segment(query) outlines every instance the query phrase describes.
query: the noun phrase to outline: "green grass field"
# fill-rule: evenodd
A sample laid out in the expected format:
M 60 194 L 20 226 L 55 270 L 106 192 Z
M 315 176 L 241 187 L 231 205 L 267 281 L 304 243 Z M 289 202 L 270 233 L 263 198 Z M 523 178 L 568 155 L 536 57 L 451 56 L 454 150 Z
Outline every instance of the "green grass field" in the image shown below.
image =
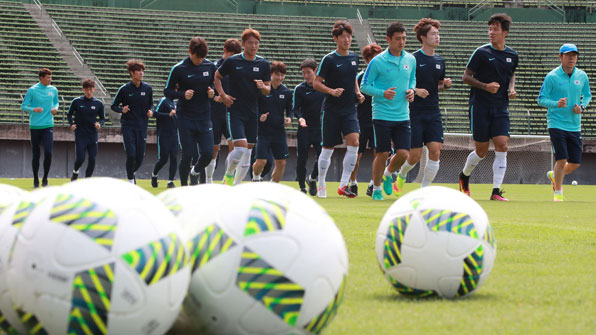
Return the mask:
M 403 297 L 395 291 L 383 277 L 376 262 L 374 244 L 376 230 L 386 210 L 396 198 L 391 198 L 383 202 L 373 202 L 369 197 L 363 196 L 353 199 L 340 198 L 330 192 L 337 187 L 337 183 L 328 183 L 329 199 L 316 199 L 331 215 L 342 232 L 347 243 L 350 264 L 346 295 L 338 315 L 324 334 L 596 334 L 596 186 L 565 186 L 565 203 L 553 203 L 551 185 L 505 185 L 506 195 L 512 202 L 507 203 L 488 201 L 491 185 L 471 185 L 472 196 L 486 211 L 494 227 L 498 246 L 498 253 L 495 266 L 487 282 L 475 293 L 466 299 L 451 301 L 434 298 L 415 300 Z M 31 190 L 31 179 L 0 179 L 0 183 L 10 184 Z M 146 180 L 138 182 L 140 186 L 155 194 L 163 191 L 166 183 L 161 180 L 159 189 L 152 189 Z M 406 192 L 418 188 L 420 184 L 407 184 Z M 64 184 L 65 180 L 50 180 L 50 185 Z M 297 183 L 286 183 L 295 188 Z M 442 186 L 457 188 L 454 184 Z

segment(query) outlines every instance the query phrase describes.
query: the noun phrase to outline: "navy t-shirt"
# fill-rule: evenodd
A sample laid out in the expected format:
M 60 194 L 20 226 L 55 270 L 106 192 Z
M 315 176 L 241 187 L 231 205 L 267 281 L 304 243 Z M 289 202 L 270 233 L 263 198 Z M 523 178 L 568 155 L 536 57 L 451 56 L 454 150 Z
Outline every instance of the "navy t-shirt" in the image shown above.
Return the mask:
M 304 118 L 308 128 L 313 128 L 320 129 L 320 119 L 323 102 L 325 95 L 321 92 L 317 91 L 306 82 L 303 82 L 294 88 L 292 112 L 297 119 Z
M 474 72 L 474 78 L 484 83 L 498 82 L 500 86 L 497 94 L 492 94 L 484 90 L 472 87 L 470 93 L 470 102 L 473 104 L 482 104 L 488 106 L 494 106 L 503 107 L 508 105 L 509 100 L 508 95 L 509 83 L 518 65 L 518 55 L 516 51 L 506 45 L 504 50 L 495 50 L 490 43 L 477 48 L 470 58 L 467 67 Z
M 258 115 L 258 99 L 262 94 L 255 84 L 254 80 L 258 79 L 268 83 L 271 79 L 270 64 L 266 59 L 257 55 L 253 61 L 249 61 L 244 57 L 244 53 L 229 56 L 223 63 L 218 70 L 223 77 L 229 76 L 230 90 L 225 92 L 236 99 L 233 104 L 228 110 L 232 114 L 247 115 L 251 113 Z
M 363 93 L 362 94 L 366 97 L 363 103 L 358 103 L 357 108 L 357 113 L 360 127 L 372 127 L 372 97 Z M 357 76 L 358 84 L 361 85 L 362 79 L 365 71 L 361 71 Z
M 412 53 L 416 59 L 416 87 L 428 90 L 429 95 L 425 98 L 420 97 L 416 95 L 414 100 L 410 105 L 410 112 L 439 112 L 439 98 L 438 83 L 445 78 L 445 62 L 439 55 L 429 56 L 424 53 L 422 49 Z
M 103 127 L 105 120 L 104 104 L 99 100 L 95 98 L 88 99 L 84 96 L 76 98 L 72 101 L 67 115 L 67 119 L 70 125 L 76 124 L 77 127 L 75 131 L 76 133 L 95 134 L 97 130 L 94 123 L 99 122 Z M 74 115 L 74 121 L 72 120 Z
M 152 87 L 145 82 L 141 82 L 140 86 L 136 87 L 132 82 L 128 82 L 128 83 L 120 87 L 112 103 L 111 108 L 114 111 L 122 114 L 121 119 L 121 125 L 134 129 L 143 130 L 147 129 L 148 120 L 147 111 L 153 108 Z M 129 110 L 126 114 L 122 112 L 124 106 L 129 106 Z
M 166 97 L 162 97 L 158 103 L 154 116 L 157 120 L 156 125 L 157 135 L 168 134 L 176 134 L 177 129 L 177 125 L 176 123 L 177 119 L 176 115 L 170 117 L 171 110 L 176 109 L 176 104 L 170 99 Z
M 281 84 L 276 90 L 272 85 L 270 94 L 266 96 L 260 94 L 258 98 L 259 102 L 259 116 L 266 113 L 269 113 L 265 122 L 259 122 L 259 133 L 265 132 L 270 133 L 280 132 L 280 130 L 284 129 L 284 121 L 285 117 L 291 117 L 292 109 L 292 92 L 285 85 Z
M 320 64 L 316 75 L 322 77 L 326 86 L 332 89 L 340 88 L 344 88 L 344 91 L 340 97 L 335 97 L 326 93 L 323 108 L 326 113 L 333 113 L 343 115 L 350 114 L 355 112 L 355 103 L 356 99 L 355 90 L 355 82 L 358 71 L 359 60 L 357 54 L 351 52 L 346 56 L 341 56 L 335 51 L 324 56 Z
M 225 115 L 227 109 L 224 103 L 212 101 L 211 99 L 212 116 L 221 115 Z M 225 76 L 222 80 L 222 86 L 225 92 L 229 92 L 229 76 Z M 219 69 L 223 63 L 224 60 L 225 59 L 221 58 L 216 61 L 215 66 Z M 215 91 L 215 96 L 219 95 L 217 91 Z
M 173 66 L 170 72 L 164 91 L 164 95 L 172 100 L 178 99 L 178 107 L 177 114 L 179 119 L 192 120 L 210 120 L 210 103 L 207 92 L 208 88 L 212 86 L 215 72 L 217 69 L 214 63 L 205 59 L 198 66 L 193 64 L 189 56 L 182 61 Z M 185 97 L 185 92 L 190 89 L 194 90 L 193 96 L 189 101 Z M 178 90 L 176 91 L 176 85 L 178 85 Z

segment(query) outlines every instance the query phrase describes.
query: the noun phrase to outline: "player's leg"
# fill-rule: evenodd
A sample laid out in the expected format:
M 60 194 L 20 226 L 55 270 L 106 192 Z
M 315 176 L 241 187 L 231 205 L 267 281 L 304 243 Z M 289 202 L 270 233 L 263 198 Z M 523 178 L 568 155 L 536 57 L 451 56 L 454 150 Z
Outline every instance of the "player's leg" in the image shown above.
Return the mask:
M 252 166 L 252 175 L 253 173 L 252 182 L 259 182 L 263 181 L 262 175 L 264 168 L 266 164 L 270 149 L 271 143 L 270 138 L 270 134 L 262 134 L 257 138 L 257 143 L 255 147 L 255 160 Z
M 136 153 L 134 170 L 136 174 L 136 172 L 141 166 L 143 162 L 145 153 L 146 145 L 147 130 L 145 129 L 143 130 L 137 130 L 136 133 L 136 146 L 137 144 Z
M 75 158 L 73 170 L 71 178 L 71 181 L 77 180 L 79 175 L 80 169 L 84 162 L 85 158 L 85 153 L 87 149 L 87 145 L 89 144 L 87 140 L 88 135 L 77 133 L 75 131 Z
M 232 140 L 234 147 L 228 154 L 228 160 L 227 169 L 224 178 L 224 184 L 233 185 L 236 168 L 239 164 L 244 155 L 248 150 L 247 145 L 244 121 L 237 116 L 228 112 L 228 126 L 231 140 Z
M 356 162 L 353 170 L 350 176 L 349 185 L 350 191 L 358 196 L 358 185 L 357 178 L 359 167 L 359 163 L 364 152 L 367 148 L 371 146 L 371 141 L 372 127 L 366 127 L 360 129 L 358 152 Z
M 32 154 L 32 168 L 34 183 L 34 188 L 39 188 L 39 180 L 38 175 L 40 159 L 41 151 L 40 147 L 41 143 L 42 135 L 40 129 L 30 129 L 31 140 Z
M 42 186 L 44 187 L 48 185 L 48 176 L 50 169 L 52 160 L 53 142 L 53 128 L 47 128 L 43 129 L 42 136 L 42 143 L 44 150 L 44 172 L 42 180 Z
M 285 170 L 286 162 L 289 155 L 285 130 L 277 135 L 275 139 L 271 144 L 271 152 L 274 158 L 274 167 L 271 180 L 274 182 L 278 183 L 282 180 Z
M 493 188 L 490 200 L 504 201 L 508 201 L 508 199 L 502 196 L 503 192 L 501 189 L 507 167 L 507 156 L 510 124 L 508 108 L 496 108 L 491 110 L 491 127 L 490 131 L 495 150 L 495 158 L 493 164 Z
M 396 181 L 403 185 L 405 181 L 410 170 L 412 170 L 419 162 L 421 158 L 422 151 L 422 147 L 424 143 L 424 139 L 425 123 L 426 122 L 425 115 L 416 113 L 416 114 L 411 115 L 411 150 L 408 158 L 401 167 L 397 177 Z
M 174 181 L 178 166 L 178 158 L 179 144 L 177 134 L 172 134 L 171 137 L 169 153 L 170 153 L 169 164 L 169 168 L 168 181 L 167 188 L 175 188 Z
M 252 151 L 257 140 L 258 124 L 258 119 L 256 115 L 251 115 L 248 119 L 245 124 L 245 131 L 247 144 L 246 149 L 236 169 L 236 173 L 234 177 L 234 184 L 238 184 L 243 181 L 250 168 L 251 159 Z
M 386 162 L 392 150 L 391 145 L 390 129 L 387 126 L 387 121 L 377 120 L 373 120 L 375 151 L 375 156 L 372 167 L 373 190 L 372 195 L 373 200 L 384 200 L 383 195 L 383 191 L 388 195 L 392 194 L 392 180 L 391 173 L 386 168 Z
M 308 138 L 308 129 L 303 129 L 299 128 L 297 132 L 297 145 L 296 149 L 297 153 L 297 159 L 296 172 L 300 190 L 304 193 L 307 193 L 306 184 L 306 173 L 307 171 L 306 166 L 308 158 L 308 151 L 309 147 Z
M 179 166 L 179 170 L 180 180 L 181 186 L 188 186 L 188 178 L 193 157 L 198 157 L 198 149 L 196 143 L 193 139 L 192 133 L 193 131 L 192 126 L 194 125 L 190 122 L 180 122 L 178 126 L 178 136 L 180 143 L 182 154 Z
M 97 152 L 98 152 L 98 137 L 97 133 L 96 133 L 89 137 L 89 143 L 87 143 L 87 148 L 88 158 L 87 167 L 85 173 L 85 178 L 90 178 L 93 174 L 95 168 Z
M 429 118 L 424 133 L 424 142 L 426 145 L 428 152 L 428 160 L 425 167 L 421 186 L 424 187 L 429 186 L 434 180 L 438 172 L 440 164 L 440 152 L 442 148 L 443 140 L 443 127 L 440 113 L 436 113 L 433 117 Z M 409 155 L 413 155 L 411 151 Z
M 194 133 L 195 140 L 198 144 L 199 158 L 197 162 L 192 169 L 191 174 L 196 174 L 196 172 L 200 171 L 206 168 L 210 163 L 212 159 L 213 153 L 213 135 L 211 121 L 210 120 L 201 123 L 198 132 Z
M 132 129 L 123 126 L 121 129 L 123 140 L 123 144 L 126 156 L 126 163 L 125 163 L 127 178 L 131 183 L 135 183 L 134 178 L 134 169 L 136 153 L 136 146 L 134 133 Z
M 346 143 L 346 151 L 343 162 L 342 177 L 341 175 L 340 184 L 338 190 L 338 194 L 351 198 L 356 197 L 356 194 L 352 193 L 348 187 L 349 180 L 356 163 L 358 155 L 359 143 L 359 127 L 356 112 L 352 116 L 341 118 L 341 131 L 344 135 L 344 139 Z
M 467 158 L 463 169 L 459 176 L 459 183 L 460 191 L 470 196 L 469 179 L 471 173 L 487 154 L 489 149 L 490 129 L 489 114 L 487 108 L 483 108 L 479 106 L 470 106 L 470 113 L 471 119 L 470 121 L 471 129 L 475 146 L 475 150 L 470 153 Z
M 308 131 L 309 137 L 309 144 L 307 147 L 307 152 L 310 146 L 312 146 L 315 152 L 315 158 L 313 167 L 311 173 L 307 179 L 308 192 L 312 196 L 317 196 L 317 180 L 319 175 L 318 162 L 322 149 L 322 139 L 320 127 L 316 129 L 312 129 Z
M 169 148 L 168 141 L 172 141 L 166 138 L 167 135 L 162 134 L 157 136 L 157 148 L 158 152 L 157 153 L 158 159 L 154 166 L 152 172 L 151 181 L 151 185 L 154 189 L 158 187 L 158 174 L 162 167 L 167 163 L 169 156 Z
M 317 196 L 320 198 L 327 198 L 326 189 L 326 176 L 331 163 L 331 159 L 335 146 L 342 143 L 341 134 L 340 121 L 335 117 L 323 111 L 321 119 L 321 124 L 322 149 L 318 159 L 318 183 Z
M 387 172 L 398 171 L 408 159 L 411 145 L 411 130 L 410 121 L 400 121 L 398 122 L 393 122 L 391 128 L 391 140 L 394 144 L 395 152 L 391 159 L 388 167 L 386 168 Z M 405 178 L 402 178 L 398 173 L 398 177 L 396 181 L 393 185 L 393 194 L 400 196 L 403 192 Z

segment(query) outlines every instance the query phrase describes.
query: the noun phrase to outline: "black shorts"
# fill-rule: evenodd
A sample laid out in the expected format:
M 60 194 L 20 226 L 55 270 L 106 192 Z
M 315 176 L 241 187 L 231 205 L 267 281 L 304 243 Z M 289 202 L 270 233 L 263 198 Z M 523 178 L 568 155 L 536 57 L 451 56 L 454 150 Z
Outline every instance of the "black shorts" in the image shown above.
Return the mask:
M 375 120 L 373 118 L 373 124 L 375 139 L 375 148 L 377 152 L 392 152 L 392 142 L 395 149 L 397 150 L 401 149 L 406 150 L 410 150 L 411 136 L 410 121 L 397 121 Z
M 213 137 L 211 120 L 205 120 L 201 121 L 195 120 L 179 120 L 178 127 L 178 136 L 183 156 L 190 157 L 198 157 L 198 152 L 202 155 L 213 155 Z
M 230 113 L 228 110 L 227 115 L 227 122 L 229 133 L 229 138 L 233 141 L 244 139 L 251 144 L 255 144 L 257 139 L 258 125 L 258 118 L 256 114 L 252 113 L 246 115 L 242 115 L 235 113 Z
M 333 147 L 343 143 L 343 137 L 352 133 L 359 133 L 359 127 L 356 110 L 354 113 L 344 115 L 340 115 L 323 111 L 321 119 L 322 119 L 321 130 L 322 128 L 322 147 Z
M 509 136 L 510 125 L 509 112 L 507 107 L 501 107 L 477 105 L 470 105 L 470 121 L 473 139 L 478 142 L 487 142 L 492 138 L 498 136 Z
M 411 126 L 411 148 L 422 148 L 422 146 L 431 142 L 438 142 L 443 143 L 443 126 L 440 112 L 410 112 Z
M 221 110 L 221 108 L 212 108 L 212 112 L 211 114 L 213 129 L 214 144 L 218 146 L 221 142 L 222 135 L 226 140 L 230 138 L 229 131 L 227 124 L 226 117 L 227 113 L 225 109 Z
M 358 153 L 362 153 L 368 148 L 373 148 L 374 150 L 374 132 L 372 124 L 369 125 L 371 126 L 360 126 L 360 130 L 359 145 Z
M 256 145 L 256 159 L 268 159 L 270 150 L 275 160 L 287 159 L 289 155 L 286 137 L 285 129 L 281 128 L 280 130 L 275 132 L 261 131 L 259 134 Z
M 567 159 L 567 163 L 579 164 L 581 163 L 582 147 L 582 138 L 580 132 L 570 132 L 555 128 L 549 128 L 550 139 L 555 160 Z

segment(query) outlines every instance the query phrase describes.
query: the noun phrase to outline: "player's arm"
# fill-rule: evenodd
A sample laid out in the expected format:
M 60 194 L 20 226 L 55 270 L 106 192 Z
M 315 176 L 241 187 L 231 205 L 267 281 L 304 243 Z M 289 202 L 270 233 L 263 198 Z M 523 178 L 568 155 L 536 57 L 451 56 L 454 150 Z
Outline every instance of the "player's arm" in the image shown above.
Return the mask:
M 220 97 L 222 103 L 223 103 L 227 106 L 225 107 L 230 107 L 234 102 L 235 98 L 227 94 L 226 93 L 223 88 L 222 81 L 224 77 L 224 75 L 219 71 L 223 67 L 223 63 L 221 67 L 215 73 L 214 82 L 214 86 L 217 92 Z M 226 63 L 225 61 L 224 64 Z
M 72 129 L 72 127 L 74 123 L 73 119 L 73 115 L 76 109 L 75 102 L 76 99 L 73 99 L 69 107 L 69 109 L 67 113 L 67 120 Z
M 105 123 L 105 107 L 103 103 L 100 103 L 100 108 L 97 112 L 97 116 L 99 117 L 99 121 L 96 123 L 99 123 L 100 127 L 103 127 Z
M 440 79 L 438 83 L 438 90 L 440 91 L 444 91 L 452 87 L 452 82 L 451 78 L 445 78 L 445 74 L 446 70 L 445 68 L 445 64 L 443 61 L 442 68 L 442 73 L 440 77 Z
M 52 108 L 50 112 L 54 115 L 56 115 L 58 111 L 59 107 L 59 100 L 57 88 L 54 93 L 53 104 L 52 103 Z
M 34 112 L 40 113 L 44 110 L 40 107 L 33 107 L 31 106 L 33 94 L 32 89 L 30 88 L 25 95 L 21 106 L 21 110 L 31 113 Z
M 369 64 L 363 76 L 360 89 L 362 90 L 362 92 L 370 96 L 382 98 L 383 97 L 390 99 L 387 97 L 385 97 L 385 91 L 389 91 L 393 92 L 391 99 L 395 96 L 395 87 L 391 88 L 387 90 L 382 90 L 384 89 L 374 87 L 374 84 L 377 77 L 378 73 L 375 61 L 373 59 Z
M 582 98 L 580 107 L 582 108 L 582 112 L 586 110 L 585 109 L 589 104 L 591 102 L 592 96 L 591 91 L 589 85 L 589 81 L 587 77 L 587 75 L 585 75 L 586 79 L 585 77 L 584 84 L 582 90 Z
M 497 82 L 485 83 L 481 82 L 474 77 L 474 73 L 470 68 L 466 68 L 466 69 L 462 78 L 462 80 L 464 83 L 476 88 L 486 91 L 490 93 L 495 94 L 498 90 L 500 86 Z
M 547 75 L 543 83 L 539 93 L 538 100 L 538 105 L 548 108 L 565 107 L 567 98 L 563 98 L 556 100 L 551 99 L 552 85 L 551 81 L 549 76 Z
M 122 104 L 124 94 L 123 91 L 123 87 L 120 88 L 122 89 L 119 89 L 113 101 L 110 109 L 117 113 L 123 113 L 123 107 L 119 106 Z M 128 112 L 128 109 L 125 111 Z
M 177 66 L 173 66 L 171 70 L 167 81 L 164 90 L 164 95 L 171 100 L 184 99 L 185 95 L 185 91 L 180 90 L 180 91 L 176 90 L 176 86 L 180 87 L 179 83 Z
M 254 81 L 257 87 L 261 93 L 262 94 L 266 96 L 267 95 L 270 93 L 271 88 L 270 83 L 272 82 L 268 81 L 264 82 L 265 81 L 255 79 Z
M 508 93 L 509 99 L 513 99 L 516 97 L 517 93 L 515 89 L 515 78 L 516 80 L 515 72 L 511 77 L 508 89 Z
M 408 89 L 406 91 L 406 98 L 409 102 L 413 102 L 415 97 L 416 83 L 416 62 L 414 61 L 412 65 L 412 71 L 411 71 L 408 85 Z
M 328 65 L 329 61 L 324 57 L 319 66 L 315 79 L 313 83 L 313 88 L 318 91 L 335 97 L 340 97 L 344 90 L 343 88 L 336 88 L 334 89 L 330 88 L 324 84 L 325 78 L 327 72 L 327 68 L 332 65 Z
M 149 93 L 148 100 L 149 102 L 148 106 L 149 105 L 147 109 L 147 115 L 148 117 L 152 117 L 154 108 L 155 107 L 154 104 L 152 94 L 152 88 Z
M 292 119 L 292 117 L 293 95 L 291 91 L 288 91 L 290 96 L 285 97 L 285 114 L 286 116 L 284 122 L 285 126 L 287 126 L 291 125 Z

